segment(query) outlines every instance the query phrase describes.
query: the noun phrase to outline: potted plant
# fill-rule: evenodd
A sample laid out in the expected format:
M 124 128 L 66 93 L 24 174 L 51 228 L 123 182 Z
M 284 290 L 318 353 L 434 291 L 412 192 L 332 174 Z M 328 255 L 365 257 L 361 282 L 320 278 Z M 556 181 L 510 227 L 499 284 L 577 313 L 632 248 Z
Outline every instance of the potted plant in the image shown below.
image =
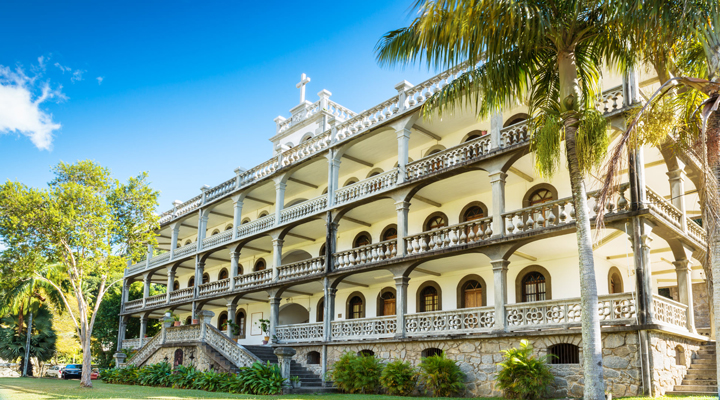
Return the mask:
M 225 322 L 221 324 L 220 329 L 222 331 L 226 331 L 228 326 L 228 322 Z
M 261 319 L 255 324 L 259 326 L 262 332 L 265 336 L 264 335 L 263 345 L 267 345 L 269 341 L 270 338 L 268 334 L 269 330 L 269 325 L 270 321 L 266 319 Z
M 236 343 L 238 340 L 238 335 L 239 337 L 241 331 L 240 326 L 240 325 L 233 322 L 234 321 L 229 321 L 228 323 L 230 327 L 232 336 L 233 336 L 233 339 Z
M 199 319 L 192 319 L 192 325 L 198 325 L 199 323 Z
M 180 326 L 181 326 L 181 322 L 179 316 L 172 314 L 172 317 L 174 321 L 173 326 L 177 327 Z
M 292 376 L 290 379 L 293 387 L 296 388 L 300 388 L 301 386 L 301 382 L 299 376 Z

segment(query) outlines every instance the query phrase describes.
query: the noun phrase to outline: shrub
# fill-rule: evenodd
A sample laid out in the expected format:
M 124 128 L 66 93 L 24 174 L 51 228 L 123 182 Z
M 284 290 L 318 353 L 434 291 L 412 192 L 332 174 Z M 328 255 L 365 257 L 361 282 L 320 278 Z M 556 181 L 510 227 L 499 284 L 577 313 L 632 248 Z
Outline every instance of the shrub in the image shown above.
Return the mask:
M 383 369 L 383 364 L 374 355 L 362 356 L 358 356 L 351 352 L 346 352 L 341 357 L 333 366 L 331 374 L 331 379 L 338 388 L 348 393 L 374 393 L 378 390 L 380 376 Z
M 269 362 L 265 364 L 256 361 L 252 366 L 241 368 L 234 381 L 230 383 L 229 388 L 232 393 L 241 393 L 261 395 L 266 395 L 277 394 L 281 392 L 283 384 L 285 380 L 281 375 L 280 369 L 278 365 L 274 365 Z
M 547 356 L 535 357 L 533 354 L 533 348 L 527 340 L 521 340 L 520 347 L 502 351 L 503 355 L 504 361 L 498 364 L 503 367 L 496 377 L 499 388 L 504 391 L 505 398 L 517 398 L 526 400 L 530 400 L 542 398 L 546 393 L 547 386 L 555 380 L 547 364 Z
M 145 386 L 171 386 L 171 377 L 172 369 L 169 363 L 165 362 L 149 365 L 143 367 L 138 370 L 137 384 Z
M 353 352 L 345 352 L 338 361 L 334 363 L 332 367 L 331 378 L 337 388 L 345 392 L 354 393 L 355 387 L 354 383 L 355 375 L 351 364 L 357 357 Z
M 175 367 L 175 368 L 171 377 L 171 386 L 175 388 L 181 388 L 188 389 L 193 388 L 194 383 L 196 379 L 199 379 L 203 372 L 197 370 L 195 366 L 187 366 L 179 365 Z
M 222 390 L 226 385 L 225 384 L 229 377 L 229 375 L 225 373 L 221 373 L 213 371 L 207 371 L 201 374 L 194 382 L 193 386 L 195 389 L 209 391 L 213 392 Z
M 435 397 L 448 397 L 455 393 L 464 389 L 464 375 L 454 361 L 446 358 L 444 351 L 439 355 L 430 356 L 422 359 L 420 366 L 420 380 L 424 385 L 426 393 L 431 393 Z
M 416 386 L 417 378 L 417 372 L 410 363 L 399 360 L 388 363 L 383 370 L 379 380 L 383 388 L 385 388 L 390 395 L 397 395 L 406 396 L 410 394 Z

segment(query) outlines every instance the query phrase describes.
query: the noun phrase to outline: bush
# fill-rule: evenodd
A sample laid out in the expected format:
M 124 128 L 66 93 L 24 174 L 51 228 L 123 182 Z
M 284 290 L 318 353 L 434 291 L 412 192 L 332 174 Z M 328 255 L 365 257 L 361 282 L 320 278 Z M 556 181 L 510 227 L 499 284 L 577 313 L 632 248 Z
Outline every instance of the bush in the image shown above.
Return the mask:
M 231 375 L 225 373 L 221 373 L 213 371 L 207 371 L 201 374 L 194 382 L 193 386 L 195 389 L 208 391 L 215 392 L 221 390 L 227 386 L 226 382 L 230 379 Z
M 346 352 L 341 357 L 333 366 L 331 374 L 331 379 L 338 388 L 348 393 L 372 393 L 376 392 L 379 386 L 381 371 L 382 373 L 383 365 L 375 356 L 358 356 L 351 352 Z
M 171 385 L 171 377 L 172 369 L 169 363 L 165 362 L 149 365 L 143 367 L 138 370 L 137 384 L 145 386 L 159 386 L 163 387 Z
M 407 396 L 412 392 L 416 385 L 418 373 L 411 364 L 400 360 L 396 360 L 386 365 L 380 377 L 380 382 L 383 388 L 387 390 L 388 394 L 393 395 Z
M 545 396 L 548 385 L 555 380 L 547 364 L 547 356 L 537 357 L 533 356 L 533 348 L 527 340 L 521 340 L 520 347 L 502 351 L 503 355 L 504 361 L 498 364 L 503 367 L 496 377 L 499 388 L 504 391 L 505 398 L 517 398 L 527 400 L 539 399 Z
M 196 369 L 195 366 L 187 366 L 179 365 L 175 367 L 175 368 L 171 377 L 171 386 L 175 388 L 191 389 L 194 388 L 194 384 L 195 380 L 199 379 L 203 372 Z
M 420 380 L 424 385 L 426 393 L 431 393 L 435 397 L 448 397 L 464 389 L 464 375 L 454 361 L 446 358 L 444 351 L 442 354 L 423 358 L 420 365 Z
M 252 366 L 241 368 L 236 377 L 235 381 L 230 384 L 229 391 L 236 393 L 240 393 L 260 395 L 264 395 L 277 394 L 281 392 L 283 384 L 285 380 L 281 375 L 280 369 L 278 365 L 274 365 L 269 362 L 263 364 L 259 362 L 255 362 Z

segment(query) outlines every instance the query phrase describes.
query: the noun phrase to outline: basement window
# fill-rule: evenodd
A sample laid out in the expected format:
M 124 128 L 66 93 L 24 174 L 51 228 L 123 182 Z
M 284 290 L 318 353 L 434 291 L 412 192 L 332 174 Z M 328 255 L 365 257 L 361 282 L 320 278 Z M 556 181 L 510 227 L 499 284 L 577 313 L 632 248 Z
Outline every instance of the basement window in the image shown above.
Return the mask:
M 579 364 L 579 347 L 575 345 L 567 343 L 559 343 L 561 344 L 556 344 L 548 348 L 548 354 L 550 358 L 550 364 Z

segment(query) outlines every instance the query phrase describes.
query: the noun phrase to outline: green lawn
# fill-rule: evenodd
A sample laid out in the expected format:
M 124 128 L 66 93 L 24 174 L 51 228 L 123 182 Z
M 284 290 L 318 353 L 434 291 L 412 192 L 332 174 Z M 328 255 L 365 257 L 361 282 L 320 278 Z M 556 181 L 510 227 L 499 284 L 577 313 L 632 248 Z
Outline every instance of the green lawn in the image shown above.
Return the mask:
M 202 399 L 298 399 L 351 400 L 371 399 L 375 400 L 422 399 L 420 398 L 405 398 L 375 395 L 342 395 L 338 394 L 326 395 L 306 395 L 262 396 L 235 395 L 192 390 L 175 389 L 105 384 L 100 381 L 94 381 L 94 389 L 80 389 L 78 380 L 67 381 L 50 378 L 0 378 L 0 400 L 48 400 L 77 399 L 144 399 L 167 400 Z M 668 397 L 655 399 L 690 400 L 703 400 L 718 399 L 714 397 L 699 397 L 688 396 L 684 397 Z M 642 398 L 628 398 L 624 400 L 647 400 Z

